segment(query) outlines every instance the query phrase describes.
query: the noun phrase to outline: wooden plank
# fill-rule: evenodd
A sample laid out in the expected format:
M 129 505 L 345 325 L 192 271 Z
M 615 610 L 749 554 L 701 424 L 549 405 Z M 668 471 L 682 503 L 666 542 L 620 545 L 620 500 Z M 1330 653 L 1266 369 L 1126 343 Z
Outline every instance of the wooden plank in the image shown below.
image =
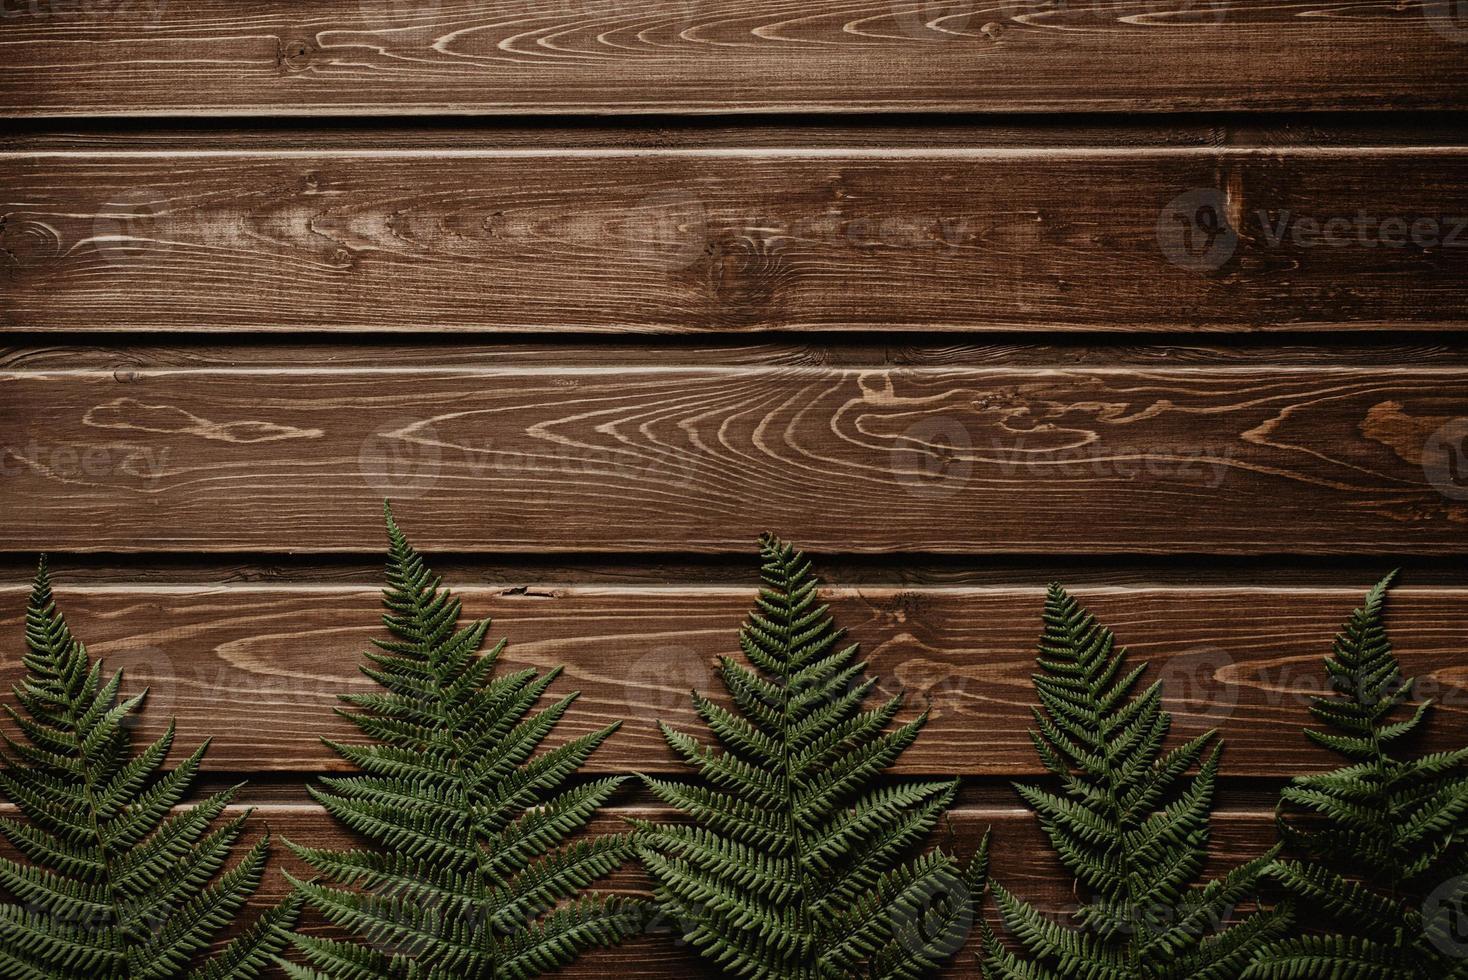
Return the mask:
M 949 825 L 933 841 L 965 857 L 973 852 L 985 828 L 992 828 L 999 846 L 993 852 L 994 878 L 1046 911 L 1059 915 L 1075 905 L 1063 868 L 1049 853 L 1042 834 L 1029 814 L 1016 808 L 957 808 L 949 813 Z M 644 935 L 617 948 L 589 953 L 556 976 L 572 979 L 613 976 L 635 976 L 651 980 L 710 980 L 717 975 L 679 944 L 671 923 L 656 919 L 648 923 Z M 1216 814 L 1212 822 L 1212 848 L 1207 874 L 1216 874 L 1261 854 L 1273 841 L 1272 813 L 1261 811 L 1235 811 Z M 309 847 L 347 847 L 354 841 L 316 806 L 268 805 L 255 808 L 252 831 L 267 825 L 272 833 Z M 309 869 L 282 845 L 274 848 L 272 867 L 243 915 L 251 916 L 284 896 L 287 886 L 281 870 L 304 877 Z M 635 807 L 613 807 L 592 826 L 596 832 L 614 832 L 624 826 L 621 818 L 664 819 L 670 814 L 667 810 Z M 602 881 L 601 887 L 629 894 L 648 894 L 648 881 L 630 866 Z M 979 980 L 980 975 L 973 955 L 973 939 L 943 975 L 954 980 Z M 309 933 L 330 932 L 314 915 L 308 913 L 300 928 Z M 0 854 L 9 858 L 14 853 L 5 845 Z M 240 812 L 232 806 L 226 815 Z
M 156 732 L 177 715 L 180 745 L 215 738 L 205 766 L 215 772 L 293 773 L 341 768 L 319 737 L 352 740 L 357 732 L 332 712 L 338 693 L 373 688 L 356 670 L 369 638 L 380 634 L 380 595 L 363 587 L 68 587 L 63 575 L 57 592 L 70 621 L 90 650 L 151 695 L 139 732 Z M 1076 591 L 1165 685 L 1178 736 L 1217 727 L 1228 741 L 1223 770 L 1229 776 L 1283 777 L 1332 766 L 1335 760 L 1302 737 L 1309 696 L 1323 689 L 1322 661 L 1332 637 L 1365 590 L 1332 588 L 1084 589 Z M 752 588 L 580 588 L 460 590 L 468 616 L 493 616 L 492 635 L 509 637 L 505 666 L 567 667 L 555 690 L 583 692 L 561 729 L 569 737 L 621 720 L 624 726 L 591 761 L 596 772 L 680 770 L 655 728 L 658 719 L 693 732 L 700 727 L 688 700 L 689 689 L 720 691 L 712 666 L 719 655 L 737 655 L 736 631 L 753 597 Z M 906 691 L 912 709 L 929 704 L 933 719 L 896 772 L 997 777 L 1034 774 L 1040 769 L 1026 735 L 1043 589 L 834 589 L 827 595 L 838 620 L 860 644 L 884 695 Z M 1463 624 L 1468 621 L 1468 589 L 1403 587 L 1391 598 L 1390 627 L 1404 662 L 1439 706 L 1426 747 L 1453 747 L 1468 740 L 1468 670 L 1462 659 Z M 0 636 L 20 636 L 25 592 L 12 586 L 3 592 Z M 8 689 L 21 670 L 13 642 L 0 665 L 0 690 Z
M 1456 147 L 1216 149 L 1206 147 L 928 148 L 877 145 L 868 148 L 478 149 L 45 152 L 0 154 L 0 214 L 7 274 L 0 295 L 0 325 L 24 330 L 655 332 L 1043 330 L 1200 331 L 1459 328 L 1468 322 L 1468 153 Z
M 1117 115 L 961 115 L 768 116 L 742 120 L 720 116 L 648 117 L 636 115 L 532 118 L 458 117 L 448 126 L 443 119 L 332 117 L 307 120 L 235 120 L 204 116 L 166 119 L 14 119 L 0 137 L 0 152 L 88 151 L 275 150 L 534 149 L 751 149 L 904 147 L 917 149 L 1219 147 L 1267 149 L 1468 146 L 1468 135 L 1455 113 L 1308 113 L 1219 113 L 1184 115 L 1121 114 Z
M 465 150 L 639 149 L 643 150 L 837 148 L 899 147 L 925 149 L 1027 146 L 1033 148 L 1265 145 L 1468 145 L 1468 133 L 1438 114 L 1408 114 L 1384 119 L 1375 115 L 1339 114 L 1325 117 L 1313 127 L 1299 127 L 1298 117 L 1264 115 L 1242 128 L 1215 117 L 942 116 L 915 121 L 908 116 L 814 117 L 768 117 L 743 121 L 694 116 L 671 120 L 636 116 L 500 118 L 412 119 L 335 117 L 330 119 L 245 121 L 196 116 L 163 121 L 91 119 L 72 120 L 18 119 L 0 136 L 0 152 L 182 151 L 187 150 Z
M 1465 486 L 1454 432 L 1468 412 L 1468 375 L 1460 368 L 1292 368 L 1288 367 L 1003 369 L 636 368 L 438 370 L 310 368 L 225 371 L 15 372 L 0 376 L 0 443 L 10 505 L 5 550 L 377 552 L 381 499 L 391 496 L 423 549 L 440 551 L 746 554 L 766 528 L 823 552 L 991 554 L 1464 554 Z
M 1197 556 L 1078 556 L 1059 561 L 1045 556 L 822 554 L 819 562 L 825 579 L 852 588 L 1041 588 L 1057 578 L 1094 587 L 1233 587 L 1243 583 L 1261 587 L 1339 587 L 1353 590 L 1381 576 L 1383 556 L 1211 556 L 1201 565 Z M 303 554 L 277 551 L 265 553 L 70 553 L 50 558 L 69 586 L 153 585 L 211 587 L 321 585 L 378 587 L 383 579 L 381 554 Z M 565 587 L 740 587 L 749 583 L 751 551 L 736 554 L 628 556 L 611 554 L 434 553 L 434 568 L 451 583 L 529 592 Z M 1411 557 L 1403 567 L 1413 586 L 1460 586 L 1463 580 L 1461 558 L 1446 556 L 1436 558 Z M 35 553 L 0 551 L 0 582 L 27 583 L 35 570 Z
M 425 6 L 378 0 L 327 0 L 304 10 L 283 0 L 197 0 L 186 5 L 154 0 L 123 0 L 81 5 L 54 0 L 13 0 L 7 3 L 0 110 L 12 116 L 662 112 L 985 111 L 1183 111 L 1217 109 L 1465 108 L 1461 86 L 1424 83 L 1421 66 L 1431 64 L 1438 79 L 1460 77 L 1468 67 L 1463 28 L 1449 3 L 1419 2 L 1352 8 L 1348 14 L 1319 0 L 1126 3 L 1062 6 L 1026 0 L 999 7 L 959 0 L 925 3 L 747 0 L 737 6 L 706 0 L 644 0 L 614 5 L 445 0 Z
M 1164 342 L 1144 342 L 1124 334 L 1039 336 L 1033 333 L 984 334 L 969 338 L 950 334 L 889 336 L 864 332 L 825 335 L 813 342 L 774 336 L 759 339 L 695 334 L 656 337 L 611 335 L 590 339 L 565 334 L 487 340 L 451 335 L 385 338 L 373 335 L 253 335 L 247 338 L 195 334 L 159 338 L 157 334 L 81 335 L 63 338 L 47 333 L 0 335 L 0 371 L 110 371 L 125 377 L 136 371 L 166 368 L 206 369 L 289 368 L 305 364 L 345 368 L 478 369 L 488 367 L 586 368 L 618 364 L 633 367 L 789 366 L 870 368 L 957 367 L 1190 367 L 1247 366 L 1468 367 L 1468 337 L 1445 332 L 1419 334 L 1355 332 L 1331 336 L 1270 334 L 1171 336 Z

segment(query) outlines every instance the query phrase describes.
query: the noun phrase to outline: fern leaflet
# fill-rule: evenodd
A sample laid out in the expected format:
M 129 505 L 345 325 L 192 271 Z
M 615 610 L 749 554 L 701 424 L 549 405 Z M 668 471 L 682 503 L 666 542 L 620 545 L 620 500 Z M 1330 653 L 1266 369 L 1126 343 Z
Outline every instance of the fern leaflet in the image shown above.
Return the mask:
M 174 742 L 174 725 L 140 752 L 134 753 L 129 728 L 147 693 L 122 697 L 122 672 L 105 677 L 102 662 L 92 660 L 57 608 L 44 558 L 35 579 L 26 616 L 25 678 L 12 689 L 20 710 L 4 706 L 21 737 L 5 736 L 0 788 L 26 820 L 0 819 L 0 830 L 24 860 L 0 859 L 0 887 L 13 901 L 0 905 L 0 972 L 11 980 L 138 980 L 186 976 L 193 980 L 250 980 L 286 945 L 299 905 L 293 898 L 264 914 L 251 928 L 211 958 L 202 956 L 207 946 L 231 922 L 260 883 L 268 856 L 268 835 L 226 870 L 249 813 L 221 820 L 238 787 L 217 793 L 195 806 L 176 810 L 197 774 L 207 742 L 169 772 L 162 769 Z

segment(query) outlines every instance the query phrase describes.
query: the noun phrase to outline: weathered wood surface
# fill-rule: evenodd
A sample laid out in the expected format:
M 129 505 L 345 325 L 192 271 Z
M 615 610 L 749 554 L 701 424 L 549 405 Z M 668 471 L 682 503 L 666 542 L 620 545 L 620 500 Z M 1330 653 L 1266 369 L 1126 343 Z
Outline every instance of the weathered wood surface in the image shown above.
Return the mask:
M 76 633 L 113 668 L 124 668 L 130 688 L 150 688 L 141 730 L 153 733 L 177 715 L 181 744 L 214 737 L 206 768 L 229 772 L 296 773 L 340 768 L 340 760 L 318 742 L 321 736 L 352 740 L 356 730 L 332 713 L 338 693 L 372 688 L 356 671 L 369 638 L 380 634 L 380 596 L 375 590 L 337 587 L 260 588 L 67 587 L 64 568 L 58 570 L 58 596 Z M 1076 590 L 1164 684 L 1179 735 L 1218 727 L 1228 741 L 1223 768 L 1226 775 L 1282 777 L 1335 764 L 1300 735 L 1309 696 L 1323 690 L 1322 661 L 1336 629 L 1362 597 L 1363 588 L 1083 589 Z M 752 588 L 580 588 L 463 589 L 466 615 L 493 616 L 492 635 L 509 637 L 505 665 L 567 668 L 555 690 L 583 692 L 560 729 L 569 736 L 621 720 L 624 727 L 592 758 L 591 771 L 678 770 L 655 727 L 658 719 L 696 732 L 689 690 L 721 691 L 712 669 L 718 655 L 737 655 L 736 632 L 754 595 Z M 1034 697 L 1030 682 L 1044 591 L 1037 589 L 940 589 L 834 589 L 829 596 L 836 618 L 861 645 L 884 694 L 906 691 L 913 709 L 928 703 L 933 719 L 896 772 L 1004 777 L 1039 772 L 1026 732 Z M 1421 694 L 1440 699 L 1430 745 L 1461 745 L 1468 730 L 1468 667 L 1463 658 L 1463 623 L 1468 621 L 1468 589 L 1402 587 L 1391 598 L 1389 624 L 1408 671 L 1421 677 Z M 23 590 L 4 591 L 0 635 L 19 636 L 24 605 Z M 18 678 L 20 666 L 11 646 L 0 662 L 0 690 Z
M 990 827 L 1002 845 L 994 848 L 992 869 L 996 879 L 1039 907 L 1058 915 L 1075 906 L 1062 866 L 1051 856 L 1040 830 L 1031 817 L 1021 809 L 960 807 L 950 811 L 948 823 L 931 841 L 966 857 L 974 851 L 985 829 Z M 589 953 L 557 976 L 569 979 L 633 975 L 650 980 L 701 980 L 717 976 L 677 942 L 673 923 L 656 918 L 647 924 L 646 935 L 617 948 Z M 266 805 L 255 808 L 250 831 L 256 834 L 266 827 L 277 837 L 311 847 L 349 847 L 356 840 L 314 805 Z M 1272 814 L 1266 811 L 1229 811 L 1213 816 L 1210 873 L 1216 873 L 1257 856 L 1273 842 Z M 306 877 L 309 868 L 280 843 L 275 844 L 271 869 L 243 915 L 252 916 L 285 895 L 288 885 L 280 871 Z M 623 818 L 664 819 L 670 815 L 668 810 L 631 806 L 610 807 L 592 826 L 593 832 L 615 832 L 624 828 Z M 648 894 L 649 882 L 631 865 L 601 881 L 602 888 L 628 894 Z M 971 955 L 958 955 L 944 977 L 978 980 L 979 973 Z M 329 930 L 309 913 L 302 923 L 303 931 L 317 933 Z M 8 845 L 0 845 L 0 855 L 13 856 Z M 226 817 L 240 813 L 241 806 L 227 809 Z
M 228 551 L 377 552 L 381 500 L 393 497 L 423 549 L 467 552 L 746 553 L 759 533 L 771 529 L 817 551 L 979 554 L 1464 554 L 1468 488 L 1459 425 L 1468 412 L 1468 375 L 1462 368 L 1256 367 L 1229 368 L 924 369 L 550 368 L 447 370 L 298 368 L 226 371 L 13 372 L 0 377 L 0 437 L 8 499 L 7 551 Z
M 386 338 L 374 335 L 219 336 L 214 334 L 101 336 L 0 333 L 0 371 L 109 371 L 123 375 L 153 369 L 250 369 L 313 366 L 336 369 L 415 368 L 423 370 L 498 367 L 573 368 L 623 366 L 916 368 L 921 367 L 1189 367 L 1252 366 L 1399 367 L 1468 368 L 1468 341 L 1454 333 L 1355 332 L 1312 342 L 1318 335 L 1247 334 L 1167 337 L 1148 342 L 1122 334 L 1045 336 L 1032 333 L 921 336 L 860 332 L 827 335 L 817 342 L 782 337 L 752 338 L 693 334 L 655 337 L 620 335 L 589 339 L 572 335 L 550 335 L 506 341 L 449 335 Z
M 972 110 L 978 111 L 1404 108 L 1464 108 L 1468 101 L 1453 79 L 1468 71 L 1468 49 L 1452 4 L 1426 0 L 1345 8 L 1316 0 L 1179 0 L 1062 5 L 1026 0 L 995 6 L 959 0 L 890 3 L 821 1 L 793 6 L 773 0 L 645 0 L 629 4 L 447 0 L 407 5 L 388 0 L 330 0 L 304 8 L 281 0 L 103 0 L 89 5 L 57 0 L 6 0 L 0 111 L 10 115 L 331 114 Z
M 901 147 L 919 149 L 1029 148 L 1034 149 L 1192 147 L 1273 149 L 1468 146 L 1468 134 L 1455 113 L 1354 112 L 1264 113 L 1227 112 L 1190 115 L 1106 114 L 939 115 L 767 116 L 754 120 L 715 116 L 669 117 L 606 116 L 518 118 L 484 117 L 373 118 L 341 117 L 264 121 L 222 119 L 206 116 L 165 119 L 12 119 L 0 136 L 0 151 L 50 152 L 234 150 L 277 151 L 283 150 L 526 149 L 756 149 Z
M 1468 316 L 1468 151 L 1453 147 L 1215 149 L 1207 147 L 919 148 L 878 144 L 865 148 L 595 148 L 66 151 L 0 153 L 0 325 L 21 330 L 629 332 L 919 330 L 1199 331 L 1460 328 Z
M 641 149 L 646 150 L 734 148 L 758 149 L 907 147 L 921 149 L 1025 146 L 1035 148 L 1170 146 L 1213 147 L 1228 145 L 1317 146 L 1468 145 L 1468 133 L 1435 114 L 1404 116 L 1424 121 L 1406 127 L 1401 116 L 1330 114 L 1324 127 L 1299 127 L 1297 116 L 1265 116 L 1187 117 L 953 116 L 930 117 L 917 124 L 908 116 L 816 117 L 766 117 L 754 123 L 717 117 L 651 117 L 457 118 L 449 125 L 438 119 L 361 119 L 350 117 L 280 121 L 265 125 L 206 117 L 166 120 L 14 120 L 0 136 L 0 151 L 12 152 L 357 150 Z
M 1358 591 L 1403 557 L 1266 555 L 1254 556 L 1210 556 L 1203 562 L 1196 555 L 1048 557 L 1044 556 L 824 554 L 818 556 L 824 579 L 851 588 L 893 589 L 1015 587 L 1042 588 L 1058 578 L 1090 587 L 1236 587 L 1241 583 L 1268 588 L 1335 587 Z M 613 554 L 433 553 L 434 569 L 461 587 L 481 586 L 523 593 L 562 587 L 745 587 L 750 581 L 752 550 L 714 555 L 617 556 Z M 145 556 L 111 553 L 67 553 L 63 558 L 67 586 L 157 585 L 202 587 L 335 585 L 380 588 L 383 572 L 381 554 L 275 553 L 150 553 Z M 1407 575 L 1413 585 L 1458 587 L 1464 582 L 1460 557 L 1406 558 Z M 35 571 L 35 552 L 0 552 L 0 582 L 27 583 Z

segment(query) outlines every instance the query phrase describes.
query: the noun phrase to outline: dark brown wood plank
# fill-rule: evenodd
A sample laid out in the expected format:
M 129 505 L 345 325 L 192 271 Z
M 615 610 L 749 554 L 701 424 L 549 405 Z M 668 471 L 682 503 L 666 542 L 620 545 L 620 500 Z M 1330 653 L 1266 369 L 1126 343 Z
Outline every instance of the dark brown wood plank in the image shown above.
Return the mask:
M 1196 555 L 1049 557 L 1045 556 L 822 554 L 819 561 L 826 579 L 853 588 L 913 588 L 1042 587 L 1056 579 L 1100 586 L 1183 588 L 1253 586 L 1356 588 L 1379 577 L 1388 560 L 1380 555 L 1334 556 L 1271 555 L 1249 556 L 1210 556 L 1201 563 Z M 116 586 L 158 585 L 206 587 L 324 585 L 379 587 L 383 574 L 381 554 L 273 553 L 70 553 L 50 558 L 69 585 Z M 572 586 L 655 587 L 744 586 L 750 578 L 750 551 L 713 555 L 641 555 L 538 553 L 433 553 L 434 568 L 458 585 L 529 591 Z M 1412 556 L 1401 560 L 1406 579 L 1416 586 L 1459 586 L 1463 580 L 1461 558 Z M 35 571 L 35 553 L 0 551 L 0 582 L 25 583 Z
M 1174 148 L 872 148 L 505 149 L 49 152 L 0 154 L 0 260 L 7 266 L 0 297 L 0 326 L 27 330 L 651 332 L 1040 330 L 1199 331 L 1459 328 L 1468 320 L 1468 153 L 1453 147 L 1304 148 L 1289 150 Z
M 684 116 L 673 118 L 631 116 L 419 119 L 337 117 L 311 120 L 271 119 L 240 121 L 201 116 L 159 121 L 146 119 L 16 120 L 0 137 L 0 152 L 230 150 L 465 150 L 639 149 L 643 150 L 837 148 L 905 147 L 918 149 L 998 147 L 1064 148 L 1085 147 L 1216 147 L 1230 144 L 1284 146 L 1324 144 L 1363 146 L 1468 145 L 1468 137 L 1454 121 L 1455 114 L 1424 113 L 1368 114 L 1330 114 L 1308 130 L 1289 125 L 1298 116 L 1250 115 L 1248 126 L 1230 125 L 1242 117 L 1098 116 L 938 116 L 915 120 L 909 116 L 815 117 L 770 116 L 732 121 L 722 117 Z
M 1465 107 L 1464 91 L 1449 81 L 1468 70 L 1464 31 L 1450 4 L 1419 2 L 1342 7 L 1314 0 L 1127 3 L 1061 6 L 1030 0 L 997 7 L 968 2 L 914 3 L 748 0 L 739 4 L 662 0 L 607 6 L 441 0 L 425 6 L 378 0 L 328 0 L 304 9 L 285 0 L 197 0 L 186 5 L 156 0 L 113 0 L 88 6 L 49 0 L 7 2 L 0 111 L 19 116 L 492 113 L 974 110 L 990 112 Z M 1424 64 L 1440 82 L 1423 81 Z
M 152 333 L 99 336 L 14 333 L 0 337 L 0 371 L 92 370 L 120 373 L 163 368 L 286 368 L 306 364 L 342 369 L 382 367 L 432 369 L 527 367 L 687 366 L 922 367 L 1198 367 L 1272 365 L 1285 366 L 1468 367 L 1468 336 L 1442 332 L 1413 335 L 1353 332 L 1337 335 L 1234 334 L 1192 338 L 1168 335 L 1157 343 L 1121 334 L 984 335 L 971 339 L 950 334 L 889 336 L 869 333 L 827 334 L 817 341 L 694 334 L 662 337 L 543 335 L 482 341 L 455 335 L 422 335 L 406 339 L 337 334 L 280 336 L 272 334 L 220 337 L 208 334 L 172 336 L 164 340 Z
M 10 373 L 0 378 L 0 443 L 9 499 L 7 550 L 377 552 L 381 499 L 391 497 L 424 549 L 468 552 L 747 553 L 760 531 L 774 530 L 820 552 L 992 554 L 1464 554 L 1465 487 L 1458 427 L 1468 412 L 1468 376 L 1463 369 L 1257 367 L 1012 369 L 598 368 L 431 371 L 380 369 Z
M 818 148 L 1056 148 L 1234 147 L 1259 149 L 1465 146 L 1468 136 L 1457 112 L 1348 111 L 1322 113 L 1090 114 L 986 114 L 819 116 L 766 116 L 731 120 L 722 116 L 455 117 L 393 118 L 328 117 L 308 120 L 271 118 L 244 121 L 201 116 L 166 119 L 15 119 L 0 137 L 0 152 L 242 150 L 514 149 L 603 148 L 611 149 Z
M 271 118 L 243 121 L 204 116 L 166 119 L 14 119 L 0 138 L 0 151 L 310 150 L 576 148 L 668 149 L 757 148 L 1047 148 L 1237 147 L 1262 149 L 1465 146 L 1468 139 L 1457 112 L 1365 111 L 1296 113 L 1092 114 L 986 114 L 819 116 L 768 116 L 730 120 L 723 116 L 456 117 L 398 118 L 329 117 L 310 119 Z
M 332 713 L 338 693 L 372 688 L 356 671 L 369 638 L 380 634 L 379 593 L 363 588 L 68 587 L 63 574 L 56 584 L 64 612 L 92 653 L 151 693 L 140 731 L 156 732 L 177 715 L 180 745 L 215 738 L 205 766 L 215 772 L 292 773 L 339 768 L 339 760 L 318 742 L 320 736 L 351 740 L 356 731 Z M 1079 580 L 1076 590 L 1165 684 L 1178 735 L 1219 727 L 1228 741 L 1223 770 L 1229 776 L 1283 777 L 1332 766 L 1333 759 L 1303 738 L 1308 696 L 1322 690 L 1322 659 L 1337 628 L 1361 598 L 1365 588 L 1242 588 L 1174 589 L 1088 588 Z M 555 690 L 583 692 L 561 729 L 572 736 L 621 720 L 624 726 L 592 760 L 594 772 L 678 770 L 655 727 L 658 720 L 697 731 L 688 690 L 720 691 L 712 666 L 719 655 L 737 655 L 736 631 L 753 597 L 752 588 L 581 588 L 460 590 L 469 616 L 493 616 L 492 634 L 507 637 L 506 666 L 567 667 Z M 912 707 L 930 704 L 932 720 L 897 772 L 999 777 L 1038 773 L 1039 767 L 1025 733 L 1034 699 L 1030 681 L 1043 597 L 1042 589 L 873 589 L 830 591 L 834 615 L 862 647 L 883 693 L 907 692 Z M 1462 656 L 1468 589 L 1403 587 L 1391 599 L 1389 626 L 1408 670 L 1422 678 L 1422 694 L 1440 699 L 1429 746 L 1446 747 L 1468 742 L 1468 671 Z M 0 636 L 20 636 L 25 593 L 10 587 L 3 594 Z M 21 666 L 13 655 L 0 663 L 0 691 L 16 680 Z
M 1053 914 L 1062 914 L 1075 905 L 1063 868 L 1050 854 L 1041 831 L 1030 816 L 1017 808 L 957 808 L 949 813 L 949 826 L 932 841 L 965 857 L 972 853 L 986 828 L 992 828 L 996 842 L 992 867 L 995 878 L 1029 901 Z M 667 921 L 654 920 L 647 925 L 644 935 L 620 947 L 589 953 L 557 976 L 569 979 L 633 975 L 648 980 L 709 980 L 718 975 L 681 946 Z M 1216 874 L 1256 856 L 1273 843 L 1272 814 L 1266 811 L 1235 811 L 1216 814 L 1212 820 L 1209 874 Z M 267 826 L 272 834 L 306 846 L 349 847 L 355 841 L 316 806 L 268 805 L 255 808 L 250 831 L 257 833 Z M 275 845 L 271 869 L 243 915 L 252 916 L 285 895 L 288 885 L 281 870 L 304 877 L 309 869 L 280 844 Z M 625 826 L 621 818 L 664 819 L 670 811 L 637 807 L 611 807 L 592 826 L 594 832 L 614 832 Z M 647 895 L 650 886 L 641 873 L 630 866 L 602 881 L 600 887 L 628 894 Z M 956 980 L 979 980 L 973 939 L 942 976 Z M 301 924 L 301 930 L 312 934 L 330 931 L 309 912 Z M 8 846 L 0 847 L 0 855 L 13 856 Z M 226 816 L 237 814 L 241 808 L 232 806 Z

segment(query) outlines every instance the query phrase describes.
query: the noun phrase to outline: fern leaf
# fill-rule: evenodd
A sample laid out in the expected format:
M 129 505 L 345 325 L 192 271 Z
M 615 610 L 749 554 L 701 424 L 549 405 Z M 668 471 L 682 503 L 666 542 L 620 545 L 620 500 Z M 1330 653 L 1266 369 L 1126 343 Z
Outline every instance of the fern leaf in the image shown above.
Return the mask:
M 1267 946 L 1246 975 L 1253 980 L 1345 977 L 1378 978 L 1434 978 L 1461 975 L 1468 952 L 1468 937 L 1460 934 L 1468 897 L 1468 749 L 1409 758 L 1394 755 L 1395 745 L 1422 730 L 1429 717 L 1429 703 L 1410 704 L 1413 681 L 1404 678 L 1385 627 L 1385 604 L 1395 572 L 1377 583 L 1339 631 L 1325 665 L 1333 693 L 1313 700 L 1310 711 L 1329 730 L 1307 730 L 1310 740 L 1345 757 L 1347 764 L 1331 772 L 1299 777 L 1281 792 L 1279 829 L 1296 859 L 1276 861 L 1268 874 L 1310 913 L 1307 932 Z
M 295 922 L 296 905 L 289 901 L 263 914 L 246 932 L 211 959 L 203 952 L 233 921 L 260 883 L 269 849 L 268 835 L 228 868 L 249 814 L 220 823 L 232 789 L 180 810 L 208 745 L 201 746 L 170 771 L 164 769 L 176 733 L 172 722 L 157 740 L 134 753 L 128 723 L 141 708 L 146 692 L 124 697 L 122 672 L 104 678 L 101 661 L 93 661 L 58 610 L 44 559 L 35 578 L 26 615 L 25 677 L 12 689 L 19 709 L 5 707 L 20 737 L 5 736 L 0 788 L 25 819 L 0 821 L 0 832 L 24 860 L 0 860 L 0 889 L 18 904 L 0 905 L 0 974 L 35 980 L 139 980 L 187 975 L 194 980 L 253 980 L 284 943 L 285 930 Z
M 584 890 L 631 858 L 634 844 L 623 834 L 574 840 L 621 783 L 617 777 L 567 785 L 590 755 L 616 730 L 616 725 L 540 751 L 578 695 L 537 706 L 561 671 L 494 673 L 504 641 L 481 653 L 490 623 L 485 619 L 460 626 L 460 602 L 429 569 L 386 510 L 389 550 L 384 621 L 391 639 L 375 641 L 363 670 L 382 690 L 345 696 L 343 713 L 372 743 L 364 745 L 327 744 L 360 770 L 356 775 L 323 779 L 311 792 L 330 814 L 365 840 L 360 848 L 339 851 L 289 846 L 327 881 L 292 881 L 301 901 L 352 938 L 293 937 L 294 947 L 306 965 L 287 965 L 289 976 L 311 980 L 403 980 L 415 978 L 527 978 L 558 968 L 590 948 L 619 942 L 639 931 L 648 911 L 646 903 Z
M 738 640 L 749 666 L 724 657 L 719 668 L 733 711 L 694 693 L 694 705 L 717 744 L 662 726 L 669 747 L 704 778 L 701 785 L 645 777 L 651 793 L 686 817 L 688 824 L 638 827 L 640 854 L 664 909 L 683 926 L 684 938 L 707 959 L 730 975 L 777 980 L 812 980 L 843 977 L 912 978 L 931 975 L 963 945 L 985 888 L 986 862 L 980 858 L 966 869 L 942 850 L 914 856 L 957 792 L 952 781 L 917 781 L 882 787 L 876 780 L 917 739 L 927 715 L 892 728 L 903 699 L 865 706 L 875 683 L 820 601 L 810 563 L 794 548 L 768 535 L 761 540 L 762 586 Z
M 1081 904 L 1061 920 L 1033 906 L 996 883 L 992 885 L 1001 922 L 1013 943 L 1007 946 L 994 931 L 985 932 L 984 963 L 989 977 L 1019 980 L 1083 977 L 1099 980 L 1233 980 L 1264 945 L 1284 934 L 1287 912 L 1255 913 L 1229 925 L 1233 907 L 1251 896 L 1270 856 L 1236 868 L 1223 878 L 1198 884 L 1207 850 L 1209 818 L 1219 753 L 1211 732 L 1168 751 L 1164 747 L 1170 724 L 1159 684 L 1137 692 L 1146 665 L 1127 669 L 1110 632 L 1058 585 L 1048 590 L 1034 684 L 1039 701 L 1032 740 L 1043 763 L 1060 781 L 1059 792 L 1021 784 L 1015 789 L 1034 812 L 1062 863 L 1076 877 Z

